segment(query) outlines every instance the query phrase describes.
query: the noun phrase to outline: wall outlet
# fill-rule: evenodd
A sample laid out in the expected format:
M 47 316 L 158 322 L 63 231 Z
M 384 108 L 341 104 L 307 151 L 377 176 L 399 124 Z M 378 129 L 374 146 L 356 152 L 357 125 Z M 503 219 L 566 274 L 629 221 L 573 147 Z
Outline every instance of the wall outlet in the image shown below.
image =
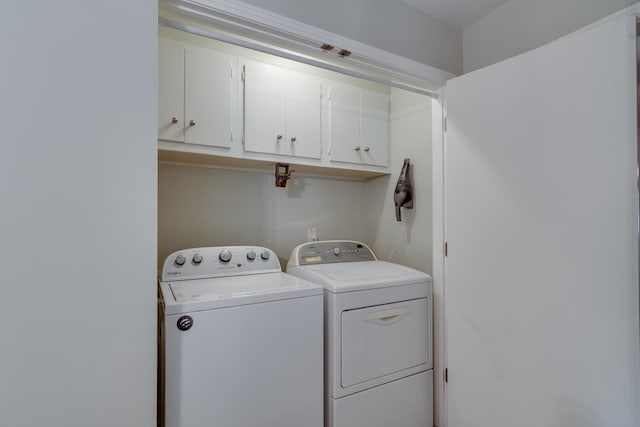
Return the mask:
M 307 229 L 307 241 L 309 242 L 313 242 L 318 240 L 317 235 L 316 227 L 310 226 Z

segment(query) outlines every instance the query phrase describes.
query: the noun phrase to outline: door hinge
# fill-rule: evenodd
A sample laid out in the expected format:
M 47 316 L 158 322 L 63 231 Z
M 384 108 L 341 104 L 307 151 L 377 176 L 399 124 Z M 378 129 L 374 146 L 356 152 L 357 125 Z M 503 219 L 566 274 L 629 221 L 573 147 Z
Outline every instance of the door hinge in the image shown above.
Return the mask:
M 447 117 L 445 117 L 447 116 L 443 117 L 443 131 L 446 132 L 447 132 Z
M 243 64 L 241 76 L 241 80 L 244 82 L 245 80 L 246 66 L 244 65 Z
M 444 245 L 444 256 L 447 257 L 448 255 L 448 242 L 445 242 Z
M 448 370 L 449 369 L 445 368 L 444 373 L 444 382 L 447 383 L 448 383 Z

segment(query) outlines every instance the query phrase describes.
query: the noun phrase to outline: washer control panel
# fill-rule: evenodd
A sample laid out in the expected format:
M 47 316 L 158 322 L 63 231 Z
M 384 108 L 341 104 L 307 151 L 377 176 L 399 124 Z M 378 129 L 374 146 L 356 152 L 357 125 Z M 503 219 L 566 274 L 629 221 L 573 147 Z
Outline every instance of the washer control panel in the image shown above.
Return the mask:
M 162 271 L 161 280 L 166 281 L 188 280 L 229 276 L 278 272 L 282 272 L 280 263 L 275 253 L 268 248 L 252 246 L 228 246 L 224 247 L 207 247 L 186 249 L 174 252 L 166 258 Z
M 310 242 L 300 245 L 294 249 L 287 266 L 302 265 L 322 264 L 344 262 L 371 261 L 378 260 L 369 247 L 363 243 L 355 241 L 322 241 Z

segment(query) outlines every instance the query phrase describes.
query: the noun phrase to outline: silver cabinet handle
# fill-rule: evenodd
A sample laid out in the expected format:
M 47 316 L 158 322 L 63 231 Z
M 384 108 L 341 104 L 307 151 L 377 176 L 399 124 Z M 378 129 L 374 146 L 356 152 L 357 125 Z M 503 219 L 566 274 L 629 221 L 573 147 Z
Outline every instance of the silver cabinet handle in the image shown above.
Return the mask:
M 370 148 L 369 147 L 365 147 L 364 151 L 367 152 L 371 151 L 370 150 Z
M 178 121 L 177 117 L 172 117 L 171 119 L 171 123 L 174 124 L 178 123 Z
M 355 152 L 356 151 L 360 151 L 361 147 L 358 145 L 354 147 Z
M 297 139 L 296 136 L 292 136 L 290 139 L 290 140 L 293 144 L 294 141 L 295 143 Z
M 189 124 L 190 126 L 194 126 L 196 125 L 196 121 L 192 119 L 193 120 L 190 120 Z
M 400 307 L 392 309 L 386 310 L 370 314 L 365 320 L 381 325 L 390 324 L 396 323 L 410 313 L 412 307 Z
M 281 140 L 283 137 L 283 135 L 281 134 L 277 134 L 276 137 L 277 140 Z

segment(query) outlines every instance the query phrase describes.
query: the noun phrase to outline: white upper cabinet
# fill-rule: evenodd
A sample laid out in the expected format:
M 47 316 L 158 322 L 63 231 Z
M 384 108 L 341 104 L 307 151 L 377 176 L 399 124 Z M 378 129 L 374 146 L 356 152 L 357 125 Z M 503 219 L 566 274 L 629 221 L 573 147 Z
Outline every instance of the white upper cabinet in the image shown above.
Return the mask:
M 389 152 L 389 118 L 390 98 L 388 94 L 381 93 L 363 89 L 361 92 L 361 127 L 360 140 L 363 147 L 362 157 L 365 164 L 381 166 L 388 166 Z
M 184 142 L 184 60 L 185 50 L 184 46 L 172 41 L 160 38 L 158 46 L 158 138 L 163 140 Z
M 194 47 L 188 47 L 185 54 L 185 142 L 194 144 L 224 147 L 229 147 L 232 140 L 232 114 L 235 97 L 234 82 L 236 62 L 236 57 L 207 49 Z
M 272 65 L 250 60 L 243 60 L 244 80 L 244 117 L 245 151 L 317 159 L 321 159 L 321 84 L 319 79 L 314 76 Z
M 264 54 L 224 46 L 205 40 L 184 41 L 180 38 L 160 36 L 158 46 L 158 147 L 165 157 L 184 162 L 208 163 L 236 167 L 263 167 L 275 162 L 294 163 L 298 171 L 306 169 L 313 173 L 367 177 L 388 174 L 389 142 L 389 89 L 343 76 L 328 77 L 327 71 L 319 72 L 314 68 Z
M 330 155 L 331 161 L 334 161 L 388 167 L 389 147 L 389 95 L 341 83 L 332 82 L 329 87 Z
M 159 38 L 159 79 L 158 138 L 164 140 L 227 148 L 232 144 L 233 111 L 235 111 L 236 86 L 235 81 L 237 62 L 236 57 L 208 49 L 192 46 L 186 46 L 173 41 Z
M 356 163 L 361 163 L 362 158 L 361 155 L 362 148 L 360 145 L 360 90 L 358 87 L 332 83 L 329 89 L 328 99 L 330 107 L 329 110 L 331 150 L 330 148 L 331 159 L 345 162 Z

